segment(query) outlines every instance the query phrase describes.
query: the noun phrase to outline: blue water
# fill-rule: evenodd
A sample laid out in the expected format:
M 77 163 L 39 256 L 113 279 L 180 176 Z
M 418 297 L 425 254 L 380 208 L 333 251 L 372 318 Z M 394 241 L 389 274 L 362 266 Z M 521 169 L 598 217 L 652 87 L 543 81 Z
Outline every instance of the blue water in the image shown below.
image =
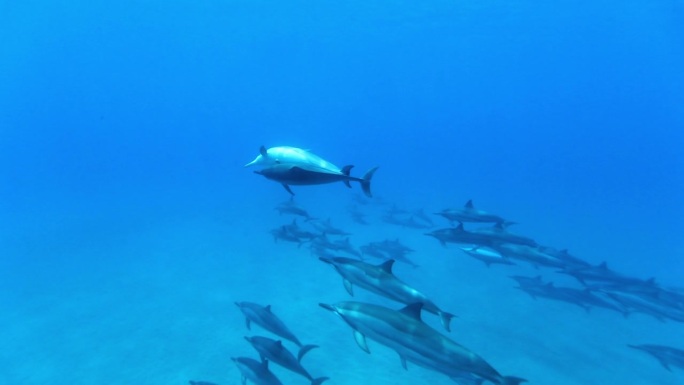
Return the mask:
M 242 337 L 250 333 L 233 301 L 268 303 L 307 342 L 322 346 L 306 356 L 305 365 L 315 376 L 330 375 L 330 384 L 450 384 L 448 377 L 413 366 L 404 372 L 394 352 L 370 341 L 371 356 L 356 347 L 348 327 L 316 305 L 349 299 L 337 274 L 297 245 L 272 242 L 269 230 L 292 220 L 272 210 L 289 196 L 283 188 L 241 166 L 256 157 L 259 146 L 289 145 L 309 149 L 338 165 L 355 164 L 354 176 L 378 164 L 372 191 L 385 202 L 430 213 L 474 199 L 476 206 L 518 222 L 514 230 L 594 263 L 604 262 L 624 274 L 681 287 L 684 274 L 684 3 L 678 0 L 577 2 L 487 1 L 226 1 L 0 2 L 0 347 L 0 369 L 4 383 L 27 384 L 181 384 L 202 379 L 220 384 L 237 384 L 241 376 L 229 357 L 256 355 Z M 684 382 L 682 370 L 666 371 L 652 358 L 624 347 L 628 344 L 657 343 L 684 348 L 684 324 L 635 314 L 627 318 L 598 308 L 589 314 L 563 303 L 531 299 L 513 288 L 510 274 L 538 274 L 557 279 L 552 270 L 524 266 L 488 268 L 452 247 L 444 248 L 418 231 L 382 223 L 383 206 L 364 206 L 370 225 L 353 224 L 346 210 L 360 190 L 339 184 L 294 187 L 298 204 L 348 230 L 355 245 L 396 237 L 412 247 L 420 268 L 397 266 L 396 273 L 459 315 L 450 336 L 484 357 L 502 373 L 524 377 L 532 384 L 583 385 L 605 383 L 673 385 Z M 283 383 L 304 383 L 305 379 L 274 367 Z M 396 306 L 361 291 L 355 299 Z M 439 228 L 449 224 L 434 216 Z

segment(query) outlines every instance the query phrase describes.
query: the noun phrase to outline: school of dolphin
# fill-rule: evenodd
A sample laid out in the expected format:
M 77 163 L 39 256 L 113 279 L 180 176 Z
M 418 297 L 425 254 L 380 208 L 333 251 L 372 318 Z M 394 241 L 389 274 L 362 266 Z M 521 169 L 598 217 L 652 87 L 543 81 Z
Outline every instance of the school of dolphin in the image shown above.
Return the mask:
M 435 303 L 430 298 L 393 274 L 393 265 L 398 262 L 418 267 L 408 256 L 413 250 L 398 239 L 384 239 L 356 247 L 350 241 L 350 233 L 334 226 L 330 220 L 315 218 L 291 199 L 274 207 L 278 213 L 298 217 L 290 222 L 270 230 L 274 240 L 293 243 L 300 247 L 305 246 L 324 263 L 329 265 L 341 276 L 344 288 L 352 296 L 356 287 L 400 303 L 404 307 L 393 309 L 371 303 L 348 301 L 318 305 L 341 318 L 351 328 L 356 342 L 363 351 L 370 353 L 366 340 L 371 339 L 397 352 L 404 369 L 410 363 L 441 373 L 462 385 L 478 385 L 486 382 L 502 385 L 513 385 L 528 381 L 518 376 L 503 375 L 481 356 L 423 322 L 423 311 L 435 315 L 446 332 L 450 332 L 450 321 L 456 316 Z M 471 200 L 462 207 L 452 208 L 435 213 L 449 221 L 451 226 L 432 230 L 435 226 L 431 218 L 421 210 L 404 210 L 392 205 L 381 218 L 383 222 L 407 228 L 430 229 L 425 235 L 435 238 L 445 247 L 451 243 L 459 245 L 464 254 L 490 265 L 513 265 L 522 262 L 574 277 L 582 287 L 576 288 L 559 286 L 538 276 L 511 276 L 518 284 L 517 288 L 535 298 L 542 298 L 570 303 L 588 311 L 595 307 L 612 310 L 628 317 L 632 313 L 645 313 L 661 321 L 668 320 L 684 322 L 684 289 L 660 286 L 653 278 L 645 280 L 621 274 L 609 268 L 605 262 L 597 266 L 572 255 L 568 251 L 540 245 L 534 239 L 516 234 L 507 229 L 516 223 L 474 207 Z M 244 167 L 261 166 L 256 173 L 281 184 L 293 196 L 291 185 L 311 185 L 340 182 L 351 188 L 350 182 L 358 182 L 365 196 L 355 196 L 355 203 L 348 211 L 355 224 L 367 225 L 366 215 L 360 207 L 369 204 L 387 205 L 376 198 L 371 201 L 371 180 L 378 167 L 373 167 L 361 178 L 350 176 L 352 166 L 338 167 L 307 150 L 291 147 L 262 147 L 259 155 Z M 253 323 L 281 338 L 277 340 L 262 336 L 244 337 L 258 354 L 259 359 L 244 357 L 233 358 L 244 384 L 248 380 L 257 385 L 277 385 L 282 383 L 269 368 L 269 363 L 274 363 L 304 377 L 314 385 L 322 384 L 328 377 L 314 377 L 300 364 L 304 355 L 318 346 L 302 344 L 270 307 L 248 302 L 235 302 L 245 317 L 247 329 Z M 628 346 L 653 356 L 668 370 L 675 366 L 684 369 L 684 351 L 670 346 L 646 344 Z M 296 355 L 285 347 L 282 340 L 287 340 L 299 349 Z M 463 223 L 487 225 L 467 230 Z M 190 385 L 214 385 L 203 381 L 190 381 Z M 368 262 L 368 257 L 380 259 L 378 264 Z M 308 227 L 301 226 L 296 219 L 306 223 Z

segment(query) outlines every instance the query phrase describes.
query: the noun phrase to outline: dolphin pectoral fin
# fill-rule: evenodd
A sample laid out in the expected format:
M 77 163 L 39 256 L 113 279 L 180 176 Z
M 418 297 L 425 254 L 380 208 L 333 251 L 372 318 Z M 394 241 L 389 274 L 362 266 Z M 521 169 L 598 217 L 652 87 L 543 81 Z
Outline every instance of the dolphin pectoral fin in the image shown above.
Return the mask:
M 295 195 L 294 193 L 289 186 L 290 185 L 284 184 L 282 184 L 282 185 L 288 193 L 289 193 L 293 196 Z
M 345 279 L 344 278 L 343 283 L 345 288 L 348 293 L 352 296 L 354 296 L 353 292 L 353 288 L 352 284 L 349 280 Z
M 666 369 L 671 372 L 672 371 L 670 367 L 668 362 L 664 359 L 662 358 L 656 357 L 662 366 Z
M 261 145 L 259 150 L 261 155 L 265 157 L 267 157 L 268 156 L 266 147 L 263 145 Z
M 329 377 L 319 377 L 321 378 L 317 378 L 313 380 L 312 379 L 311 385 L 319 385 L 328 380 L 329 380 Z
M 351 165 L 345 165 L 341 170 L 341 171 L 345 176 L 349 177 L 351 169 L 355 166 Z M 342 181 L 348 188 L 352 188 L 348 179 L 346 179 Z
M 251 330 L 251 322 L 249 318 L 247 318 L 245 320 L 246 322 L 246 326 L 248 330 Z
M 524 382 L 527 382 L 527 380 L 522 378 L 511 376 L 503 376 L 501 380 L 500 385 L 517 385 Z
M 401 355 L 399 355 L 401 363 L 402 366 L 404 370 L 408 370 L 407 367 L 407 363 L 405 357 L 404 357 Z
M 450 332 L 450 325 L 451 319 L 456 316 L 452 314 L 447 312 L 441 311 L 439 311 L 439 315 L 440 321 L 442 325 L 446 331 Z
M 367 345 L 365 336 L 361 333 L 355 330 L 354 333 L 354 337 L 357 344 L 363 351 L 370 354 L 370 350 L 369 350 Z

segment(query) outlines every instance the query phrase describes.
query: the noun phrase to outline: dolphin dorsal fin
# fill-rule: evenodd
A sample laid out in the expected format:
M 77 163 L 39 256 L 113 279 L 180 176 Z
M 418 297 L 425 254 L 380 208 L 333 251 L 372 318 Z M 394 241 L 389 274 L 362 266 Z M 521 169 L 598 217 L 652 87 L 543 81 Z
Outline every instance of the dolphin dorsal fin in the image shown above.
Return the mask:
M 471 198 L 470 200 L 468 200 L 464 206 L 466 208 L 474 208 L 474 206 Z
M 505 228 L 502 222 L 497 222 L 494 226 L 494 228 L 501 230 L 505 230 Z
M 283 347 L 282 340 L 277 340 L 275 343 L 276 347 L 280 348 L 279 349 Z
M 262 363 L 263 366 L 265 370 L 268 370 L 269 366 L 268 363 L 270 362 L 266 359 L 264 359 Z
M 599 268 L 604 269 L 608 269 L 608 266 L 606 261 L 603 261 L 599 266 Z
M 464 226 L 462 222 L 459 222 L 458 227 L 457 225 L 456 230 L 460 231 L 464 231 Z
M 347 175 L 345 176 L 350 176 L 351 169 L 355 166 L 353 165 L 345 165 L 341 170 L 342 174 Z
M 266 305 L 264 308 L 266 311 L 270 313 L 271 311 L 271 305 Z
M 377 266 L 379 267 L 384 271 L 390 274 L 392 274 L 392 268 L 395 261 L 394 259 L 390 259 L 384 262 Z
M 261 155 L 264 157 L 267 157 L 268 156 L 266 147 L 263 145 L 262 145 L 259 150 Z
M 422 321 L 421 316 L 421 310 L 423 306 L 423 302 L 417 302 L 408 305 L 400 310 L 401 313 L 406 315 L 412 318 L 417 320 Z

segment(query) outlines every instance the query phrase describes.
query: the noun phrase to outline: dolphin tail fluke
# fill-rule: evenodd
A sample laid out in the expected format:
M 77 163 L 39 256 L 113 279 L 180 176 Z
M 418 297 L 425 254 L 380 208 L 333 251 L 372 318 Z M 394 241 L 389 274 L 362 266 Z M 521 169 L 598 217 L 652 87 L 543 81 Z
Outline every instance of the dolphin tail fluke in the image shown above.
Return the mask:
M 300 350 L 298 354 L 297 360 L 300 361 L 304 356 L 307 353 L 311 350 L 320 347 L 317 345 L 309 344 L 311 345 L 304 345 Z
M 452 318 L 456 317 L 455 315 L 447 312 L 441 311 L 440 310 L 439 315 L 440 321 L 445 330 L 449 332 L 451 331 L 450 326 L 450 321 L 451 323 Z
M 362 189 L 362 190 L 366 196 L 371 197 L 372 197 L 370 186 L 371 180 L 378 167 L 376 166 L 371 169 L 365 174 L 360 182 Z
M 517 385 L 524 382 L 527 382 L 527 380 L 522 378 L 511 376 L 503 376 L 500 385 Z
M 330 378 L 328 377 L 322 377 L 314 379 L 313 379 L 311 383 L 313 385 L 319 385 L 328 380 Z
M 341 170 L 342 173 L 348 177 L 350 176 L 351 169 L 355 166 L 351 165 L 345 165 Z M 343 180 L 343 182 L 348 188 L 352 188 L 351 187 L 349 180 Z

